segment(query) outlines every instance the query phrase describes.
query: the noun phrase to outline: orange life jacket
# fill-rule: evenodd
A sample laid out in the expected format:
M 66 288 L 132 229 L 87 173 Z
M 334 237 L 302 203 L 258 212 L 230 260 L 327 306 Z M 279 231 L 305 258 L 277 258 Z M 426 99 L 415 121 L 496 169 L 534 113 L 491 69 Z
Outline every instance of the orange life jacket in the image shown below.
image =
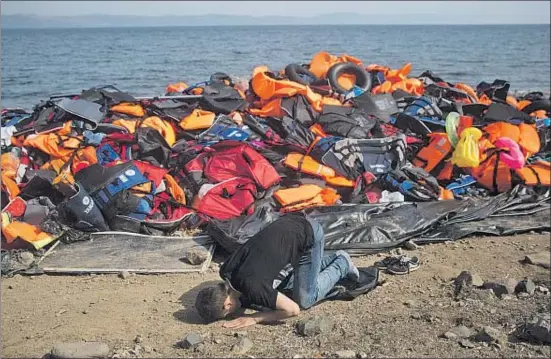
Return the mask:
M 6 152 L 1 154 L 0 159 L 1 170 L 3 174 L 10 178 L 15 179 L 16 177 L 17 171 L 20 164 L 20 160 L 16 156 L 10 152 Z
M 156 116 L 152 116 L 145 119 L 142 123 L 141 127 L 149 127 L 158 130 L 165 139 L 168 145 L 171 146 L 176 142 L 176 135 L 174 130 L 170 123 L 164 120 L 163 120 Z
M 311 132 L 312 132 L 317 136 L 323 137 L 327 137 L 328 136 L 324 131 L 322 127 L 319 123 L 316 123 L 309 128 Z
M 281 107 L 281 103 L 282 99 L 280 98 L 276 98 L 268 101 L 261 101 L 260 108 L 249 108 L 247 111 L 256 116 L 265 117 L 284 117 L 284 112 Z
M 448 180 L 452 179 L 454 166 L 451 160 L 444 160 L 442 163 L 444 164 L 440 172 L 435 175 L 437 180 Z M 432 171 L 434 172 L 438 172 L 437 169 Z
M 492 104 L 492 100 L 485 94 L 481 94 L 478 99 L 478 102 L 484 104 L 488 105 Z
M 399 69 L 392 69 L 388 68 L 384 73 L 385 79 L 393 83 L 401 82 L 402 81 L 407 79 L 407 75 L 411 72 L 412 67 L 411 63 L 407 63 L 404 65 Z
M 23 146 L 36 148 L 47 154 L 67 161 L 75 149 L 79 148 L 82 141 L 82 136 L 72 137 L 67 136 L 56 133 L 43 133 L 45 134 L 29 135 L 23 143 Z
M 151 181 L 149 181 L 144 183 L 131 187 L 132 193 L 140 197 L 144 197 L 147 194 L 151 193 L 153 186 Z
M 527 158 L 536 153 L 539 152 L 541 144 L 539 136 L 534 125 L 523 123 L 517 126 L 506 122 L 496 122 L 484 127 L 483 131 L 490 142 L 493 143 L 500 137 L 507 137 L 518 143 L 526 157 Z
M 174 129 L 170 123 L 156 116 L 151 116 L 142 121 L 134 120 L 117 119 L 112 122 L 115 125 L 121 126 L 126 128 L 131 134 L 135 133 L 138 127 L 148 127 L 156 129 L 165 139 L 168 145 L 171 146 L 176 142 L 176 135 Z
M 476 101 L 478 102 L 479 100 L 476 91 L 470 86 L 466 84 L 462 83 L 457 83 L 453 86 L 456 88 L 466 93 L 470 96 Z
M 521 123 L 519 126 L 520 135 L 519 138 L 518 143 L 526 157 L 527 158 L 534 154 L 539 152 L 541 147 L 540 138 L 536 128 L 535 124 L 531 125 L 532 124 Z
M 8 195 L 9 199 L 11 200 L 19 195 L 20 191 L 20 190 L 16 182 L 11 178 L 2 173 L 1 176 L 3 190 L 4 189 Z
M 283 163 L 288 167 L 308 174 L 322 178 L 329 184 L 341 187 L 355 187 L 355 182 L 347 179 L 347 178 L 337 175 L 333 169 L 327 166 L 321 164 L 315 160 L 310 156 L 294 152 L 287 155 Z
M 500 137 L 507 137 L 512 139 L 513 141 L 518 142 L 520 137 L 520 130 L 518 126 L 505 122 L 495 122 L 486 126 L 482 129 L 488 139 L 493 143 Z
M 439 179 L 450 179 L 454 168 L 450 161 L 445 161 L 451 157 L 453 148 L 446 133 L 435 132 L 428 134 L 430 140 L 429 144 L 421 149 L 413 159 L 412 164 L 423 169 Z
M 263 117 L 283 117 L 285 113 L 281 106 L 282 102 L 282 98 L 276 98 L 269 100 L 263 100 L 259 101 L 255 106 L 259 108 L 249 108 L 248 112 L 256 116 Z M 339 100 L 331 97 L 324 96 L 319 99 L 315 99 L 314 103 L 312 106 L 312 108 L 319 112 L 321 107 L 322 110 L 324 105 L 329 105 L 349 107 L 353 105 L 350 103 L 342 104 Z
M 482 186 L 498 193 L 505 192 L 512 188 L 517 184 L 523 184 L 531 186 L 542 186 L 549 187 L 551 180 L 551 166 L 549 162 L 540 160 L 532 164 L 526 165 L 520 169 L 512 170 L 503 162 L 499 160 L 499 150 L 492 148 L 486 150 L 485 158 L 477 168 L 472 169 L 472 174 Z
M 179 83 L 169 84 L 166 89 L 166 93 L 179 93 L 183 91 L 189 87 L 185 82 L 177 82 Z
M 424 94 L 424 87 L 421 81 L 417 79 L 413 78 L 409 78 L 394 83 L 388 80 L 377 86 L 373 88 L 371 92 L 374 94 L 379 94 L 392 93 L 399 89 L 415 95 L 420 96 Z
M 112 121 L 113 126 L 114 125 L 124 127 L 129 133 L 134 134 L 139 123 L 139 121 L 137 120 L 117 119 L 116 119 Z
M 97 156 L 97 152 L 95 147 L 91 146 L 86 147 L 78 150 L 72 161 L 71 166 L 71 170 L 74 175 L 76 173 L 82 169 L 98 163 Z
M 518 101 L 516 106 L 517 110 L 521 111 L 524 108 L 530 104 L 531 104 L 531 101 L 527 100 L 520 100 L 522 101 Z
M 539 119 L 544 119 L 548 117 L 547 114 L 548 113 L 544 110 L 538 110 L 533 112 L 529 115 L 535 117 Z
M 43 164 L 40 168 L 42 170 L 52 170 L 59 174 L 62 168 L 66 162 L 61 159 L 57 158 L 55 158 Z
M 98 163 L 96 149 L 92 146 L 88 146 L 72 152 L 68 159 L 54 158 L 40 167 L 41 170 L 54 170 L 58 175 L 54 180 L 54 184 L 62 182 L 73 184 L 75 183 L 73 175 L 81 170 L 94 164 Z M 67 164 L 68 160 L 72 163 Z
M 215 119 L 216 115 L 212 112 L 199 109 L 194 109 L 191 114 L 184 118 L 180 121 L 179 126 L 185 130 L 194 130 L 207 129 L 211 127 Z
M 477 180 L 479 184 L 495 193 L 500 193 L 508 191 L 513 187 L 510 168 L 503 162 L 499 160 L 499 152 L 494 149 L 491 149 L 486 152 L 486 158 L 482 160 L 479 166 L 472 169 L 471 172 L 472 176 Z
M 455 198 L 452 191 L 444 188 L 442 186 L 438 186 L 440 187 L 440 194 L 439 199 L 442 200 L 451 200 L 455 199 Z
M 186 199 L 184 191 L 172 176 L 168 174 L 165 174 L 164 178 L 167 189 L 171 196 L 179 203 L 186 205 Z
M 397 90 L 400 89 L 409 93 L 421 96 L 424 92 L 424 87 L 422 82 L 415 78 L 407 78 L 407 76 L 411 71 L 412 68 L 411 63 L 407 63 L 399 69 L 393 69 L 378 65 L 371 65 L 367 67 L 367 71 L 382 71 L 384 75 L 385 80 L 381 85 L 375 86 L 372 90 L 372 94 L 377 94 L 392 93 Z
M 338 63 L 347 62 L 351 62 L 359 66 L 364 66 L 361 60 L 352 56 L 345 54 L 338 57 L 330 54 L 326 52 L 322 51 L 315 54 L 310 62 L 310 66 L 309 70 L 319 78 L 321 79 L 326 77 L 328 70 L 334 65 Z M 346 88 L 351 87 L 355 84 L 355 77 L 352 75 L 344 74 L 339 77 L 338 81 L 340 85 Z
M 510 95 L 509 94 L 506 98 L 506 103 L 507 103 L 512 106 L 518 109 L 518 102 L 516 98 Z
M 542 186 L 549 187 L 551 184 L 551 166 L 550 162 L 546 161 L 539 160 L 531 164 L 519 169 L 515 170 L 515 172 L 520 178 L 524 184 L 534 186 Z
M 266 66 L 258 66 L 253 71 L 253 76 L 251 80 L 251 87 L 254 93 L 262 100 L 270 100 L 275 98 L 290 97 L 294 96 L 298 94 L 303 95 L 311 105 L 314 110 L 321 112 L 324 104 L 335 104 L 335 99 L 325 98 L 319 94 L 314 92 L 310 87 L 288 80 L 279 80 L 269 76 L 269 72 Z
M 18 238 L 19 238 L 31 244 L 35 249 L 39 249 L 45 246 L 50 243 L 57 238 L 45 232 L 43 232 L 37 227 L 33 225 L 23 222 L 17 221 L 13 221 L 9 224 L 5 224 L 3 219 L 2 224 L 2 232 L 3 236 L 7 243 L 12 243 Z
M 324 188 L 311 184 L 306 184 L 296 188 L 292 188 L 282 189 L 274 192 L 274 196 L 282 206 L 281 212 L 292 212 L 315 206 L 323 206 L 335 204 L 340 198 L 340 197 L 334 189 L 330 188 Z
M 305 95 L 307 86 L 288 80 L 279 80 L 269 76 L 269 71 L 267 67 L 263 66 L 258 66 L 253 71 L 253 76 L 251 80 L 251 87 L 255 94 L 260 98 L 266 100 L 276 97 L 290 97 L 300 93 L 301 94 Z
M 122 113 L 137 117 L 142 117 L 145 115 L 145 111 L 141 105 L 139 104 L 125 103 L 121 103 L 111 107 L 111 111 L 114 112 Z
M 520 111 L 533 102 L 526 100 L 522 100 L 517 102 L 513 105 L 511 102 L 510 104 L 514 106 Z M 547 117 L 547 112 L 544 110 L 538 110 L 531 113 L 530 114 L 530 115 L 539 119 L 542 119 Z

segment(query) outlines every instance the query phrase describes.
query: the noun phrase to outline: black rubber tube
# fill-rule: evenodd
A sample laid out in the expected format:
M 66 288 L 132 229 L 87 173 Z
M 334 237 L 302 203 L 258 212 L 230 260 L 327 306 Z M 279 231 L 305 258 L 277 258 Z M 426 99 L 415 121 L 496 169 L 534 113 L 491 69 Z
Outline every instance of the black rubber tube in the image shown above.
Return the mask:
M 372 85 L 372 81 L 371 77 L 366 70 L 359 66 L 353 63 L 348 62 L 344 62 L 333 65 L 329 70 L 328 69 L 327 78 L 331 86 L 335 92 L 342 94 L 346 93 L 351 89 L 345 89 L 338 83 L 338 79 L 341 74 L 347 73 L 352 74 L 356 77 L 356 81 L 355 85 L 365 91 L 369 91 Z
M 310 71 L 304 67 L 298 64 L 293 63 L 286 66 L 285 70 L 285 74 L 288 79 L 295 82 L 305 85 L 309 85 L 313 82 L 319 80 L 317 76 Z M 309 81 L 300 76 L 301 75 L 307 76 L 312 79 Z
M 217 73 L 213 73 L 210 77 L 210 81 L 213 82 L 217 82 L 224 83 L 225 79 L 226 80 L 229 82 L 230 86 L 233 85 L 232 82 L 231 78 L 228 74 L 221 72 L 215 72 Z
M 541 100 L 537 100 L 531 103 L 522 109 L 522 112 L 529 114 L 535 111 L 542 110 L 550 111 L 551 109 L 551 101 L 548 99 L 545 99 Z

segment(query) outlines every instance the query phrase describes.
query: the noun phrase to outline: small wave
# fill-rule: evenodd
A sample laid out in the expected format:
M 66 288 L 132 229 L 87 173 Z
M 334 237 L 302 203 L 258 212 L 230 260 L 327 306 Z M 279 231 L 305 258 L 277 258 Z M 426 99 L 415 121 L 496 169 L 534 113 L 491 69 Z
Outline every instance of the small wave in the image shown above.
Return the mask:
M 454 71 L 450 72 L 443 72 L 443 75 L 454 76 L 460 77 L 463 76 L 470 76 L 471 74 L 466 72 L 458 71 Z
M 551 96 L 551 90 L 531 89 L 532 90 L 520 89 L 519 90 L 515 90 L 511 91 L 513 96 L 522 96 L 532 92 L 539 92 L 543 93 L 544 96 Z

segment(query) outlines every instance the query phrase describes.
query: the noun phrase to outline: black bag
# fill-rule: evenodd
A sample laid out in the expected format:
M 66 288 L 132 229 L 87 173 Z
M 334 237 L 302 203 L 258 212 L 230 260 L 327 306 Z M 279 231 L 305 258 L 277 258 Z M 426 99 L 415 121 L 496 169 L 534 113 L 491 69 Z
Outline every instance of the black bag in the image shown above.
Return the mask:
M 19 196 L 26 201 L 43 196 L 47 197 L 56 205 L 63 201 L 64 197 L 54 186 L 53 181 L 56 176 L 56 172 L 49 170 L 27 170 L 25 176 L 29 180 L 21 191 Z
M 102 109 L 102 105 L 82 99 L 78 99 L 74 100 L 65 98 L 54 104 L 59 108 L 66 112 L 83 120 L 88 122 L 92 127 L 91 129 L 95 129 L 99 123 L 103 121 L 105 114 Z
M 315 305 L 332 300 L 351 301 L 358 297 L 371 291 L 378 285 L 379 279 L 379 268 L 373 267 L 363 267 L 358 269 L 360 276 L 357 282 L 347 279 L 343 279 L 336 284 L 335 288 L 331 289 L 324 299 L 316 303 Z M 280 288 L 287 286 L 293 272 L 292 268 L 284 268 L 275 280 L 281 280 Z M 285 294 L 292 297 L 292 289 L 277 289 L 280 290 Z
M 365 93 L 353 99 L 353 101 L 356 107 L 363 110 L 367 114 L 376 117 L 382 121 L 386 123 L 390 122 L 390 116 L 391 116 L 399 112 L 397 104 L 394 98 L 391 94 L 379 94 L 375 95 L 365 92 Z
M 312 107 L 304 96 L 298 95 L 290 98 L 286 98 L 282 99 L 281 103 L 281 107 L 286 113 L 290 117 L 296 120 L 306 127 L 310 127 L 315 123 L 317 118 L 319 115 Z
M 138 101 L 134 97 L 126 93 L 121 91 L 115 87 L 111 85 L 105 85 L 107 86 L 94 87 L 89 89 L 82 92 L 79 98 L 99 104 L 105 107 L 112 106 L 118 104 L 122 102 L 126 102 L 133 103 Z
M 142 127 L 137 129 L 135 137 L 138 145 L 138 158 L 142 161 L 150 162 L 152 164 L 159 167 L 166 167 L 171 151 L 170 147 L 163 136 L 156 130 L 151 128 Z
M 60 206 L 71 227 L 81 231 L 89 232 L 104 231 L 108 231 L 109 228 L 100 210 L 97 205 L 84 187 L 77 182 L 75 185 L 78 191 L 75 195 L 65 202 Z
M 418 167 L 414 167 L 408 164 L 399 169 L 394 169 L 390 171 L 383 177 L 383 181 L 386 187 L 393 191 L 398 191 L 406 196 L 406 200 L 412 200 L 418 202 L 438 200 L 440 193 L 440 188 L 437 180 L 423 169 Z
M 286 143 L 304 148 L 308 148 L 315 138 L 314 133 L 293 118 L 284 115 L 283 118 L 267 117 L 266 121 L 270 127 L 266 132 L 267 136 L 272 128 Z
M 342 285 L 345 289 L 344 291 L 337 287 L 330 291 L 325 300 L 334 300 L 351 301 L 359 296 L 367 293 L 374 289 L 378 285 L 379 279 L 379 268 L 373 267 L 358 268 L 360 276 L 358 282 L 356 282 L 346 279 L 339 282 L 338 285 Z
M 234 111 L 242 111 L 247 108 L 247 103 L 241 96 L 237 90 L 231 87 L 226 85 L 222 82 L 213 82 L 203 88 L 203 96 L 199 101 L 200 106 L 202 109 L 214 112 L 218 114 L 229 114 Z
M 363 110 L 349 107 L 325 105 L 322 114 L 318 117 L 318 122 L 326 133 L 331 135 L 348 138 L 363 139 L 374 137 L 384 137 L 381 129 L 379 120 L 375 117 L 367 115 Z
M 513 120 L 519 120 L 519 121 L 531 124 L 535 123 L 535 120 L 528 114 L 518 110 L 509 104 L 493 103 L 488 107 L 487 111 L 484 115 L 483 120 L 488 123 L 501 121 L 506 122 L 510 122 Z
M 509 82 L 502 80 L 497 79 L 491 84 L 487 83 L 483 81 L 477 85 L 476 89 L 478 96 L 485 95 L 489 98 L 494 102 L 506 103 L 506 99 L 510 86 Z

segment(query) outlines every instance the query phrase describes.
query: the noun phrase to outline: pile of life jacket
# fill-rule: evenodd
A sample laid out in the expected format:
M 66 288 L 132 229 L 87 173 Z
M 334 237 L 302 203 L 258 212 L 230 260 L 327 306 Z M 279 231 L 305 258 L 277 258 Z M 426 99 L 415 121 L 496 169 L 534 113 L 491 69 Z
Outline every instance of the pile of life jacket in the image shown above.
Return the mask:
M 1 174 L 2 248 L 43 248 L 58 239 L 76 238 L 93 232 L 116 231 L 168 236 L 179 230 L 202 229 L 212 220 L 227 221 L 254 215 L 258 209 L 286 213 L 322 206 L 346 204 L 379 203 L 383 191 L 400 193 L 407 202 L 459 200 L 467 196 L 489 196 L 508 191 L 519 184 L 545 190 L 550 186 L 551 101 L 548 94 L 532 92 L 519 96 L 510 92 L 508 81 L 482 82 L 475 87 L 463 83 L 449 83 L 428 70 L 414 77 L 409 63 L 397 69 L 365 62 L 346 53 L 338 56 L 319 51 L 308 64 L 293 63 L 276 72 L 263 65 L 255 68 L 248 82 L 238 81 L 224 73 L 216 72 L 207 81 L 190 86 L 183 82 L 168 84 L 165 95 L 139 99 L 112 86 L 93 87 L 78 94 L 52 97 L 37 104 L 29 111 L 17 108 L 1 109 Z

